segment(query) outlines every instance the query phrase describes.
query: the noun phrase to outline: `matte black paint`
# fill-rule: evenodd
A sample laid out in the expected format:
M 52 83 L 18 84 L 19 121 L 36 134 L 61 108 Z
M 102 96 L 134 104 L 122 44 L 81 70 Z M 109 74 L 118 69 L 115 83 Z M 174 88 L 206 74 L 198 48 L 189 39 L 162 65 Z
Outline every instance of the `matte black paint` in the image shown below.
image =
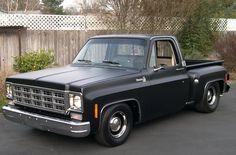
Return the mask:
M 202 61 L 186 60 L 187 66 L 183 66 L 183 60 L 182 55 L 179 49 L 177 40 L 171 36 L 159 36 L 137 35 L 106 35 L 104 36 L 98 36 L 91 38 L 140 38 L 148 41 L 148 54 L 146 57 L 145 67 L 141 70 L 135 70 L 115 67 L 103 66 L 81 65 L 70 65 L 59 68 L 54 68 L 33 72 L 11 76 L 5 81 L 9 82 L 25 84 L 64 90 L 82 92 L 84 99 L 84 113 L 83 115 L 84 121 L 90 121 L 92 133 L 96 132 L 99 126 L 99 119 L 94 119 L 93 114 L 93 108 L 95 103 L 99 103 L 99 109 L 102 110 L 108 104 L 125 100 L 131 101 L 135 106 L 140 108 L 139 111 L 140 118 L 139 123 L 164 115 L 175 112 L 183 108 L 187 102 L 194 101 L 195 103 L 201 101 L 203 94 L 205 85 L 209 82 L 221 81 L 221 84 L 225 85 L 224 78 L 226 71 L 224 67 L 222 67 L 223 61 Z M 170 40 L 172 43 L 178 59 L 179 64 L 175 67 L 168 68 L 157 72 L 153 72 L 153 68 L 149 68 L 147 64 L 150 58 L 150 48 L 154 40 Z M 137 82 L 136 79 L 146 77 L 147 82 Z M 194 83 L 194 79 L 200 79 L 198 84 Z

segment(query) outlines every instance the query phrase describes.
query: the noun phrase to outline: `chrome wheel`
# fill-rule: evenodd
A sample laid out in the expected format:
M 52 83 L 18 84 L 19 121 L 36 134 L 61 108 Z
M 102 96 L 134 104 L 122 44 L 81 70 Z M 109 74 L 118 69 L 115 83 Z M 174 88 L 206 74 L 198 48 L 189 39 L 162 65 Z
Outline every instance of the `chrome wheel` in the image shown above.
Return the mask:
M 111 117 L 109 121 L 109 126 L 112 137 L 116 138 L 120 138 L 125 132 L 127 128 L 127 120 L 126 116 L 123 112 L 119 111 L 115 113 L 114 113 Z
M 195 107 L 197 111 L 205 113 L 210 113 L 214 112 L 217 108 L 219 104 L 220 96 L 220 87 L 219 83 L 210 83 L 212 84 L 208 84 L 205 88 L 203 96 L 202 101 L 196 104 Z
M 216 91 L 215 87 L 210 87 L 207 92 L 207 99 L 208 105 L 212 106 L 212 104 L 213 106 L 215 102 L 217 97 Z
M 131 132 L 133 125 L 133 114 L 131 109 L 128 104 L 122 103 L 121 104 L 117 104 L 109 107 L 105 109 L 104 114 L 103 112 L 102 117 L 100 125 L 96 134 L 95 137 L 99 143 L 100 143 L 107 146 L 117 146 L 123 144 L 128 138 Z

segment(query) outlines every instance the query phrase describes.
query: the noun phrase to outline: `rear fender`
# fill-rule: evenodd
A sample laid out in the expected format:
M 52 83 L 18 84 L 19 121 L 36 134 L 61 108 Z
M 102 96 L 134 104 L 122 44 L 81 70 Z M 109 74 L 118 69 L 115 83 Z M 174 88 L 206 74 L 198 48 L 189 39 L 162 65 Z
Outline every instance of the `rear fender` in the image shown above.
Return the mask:
M 207 90 L 208 86 L 212 84 L 213 83 L 218 83 L 220 87 L 220 91 L 221 95 L 223 94 L 224 90 L 224 79 L 214 79 L 216 80 L 212 80 L 207 82 L 201 85 L 204 87 L 200 87 L 195 91 L 200 92 L 195 95 L 197 96 L 194 96 L 195 100 L 195 103 L 197 103 L 201 101 L 203 97 Z

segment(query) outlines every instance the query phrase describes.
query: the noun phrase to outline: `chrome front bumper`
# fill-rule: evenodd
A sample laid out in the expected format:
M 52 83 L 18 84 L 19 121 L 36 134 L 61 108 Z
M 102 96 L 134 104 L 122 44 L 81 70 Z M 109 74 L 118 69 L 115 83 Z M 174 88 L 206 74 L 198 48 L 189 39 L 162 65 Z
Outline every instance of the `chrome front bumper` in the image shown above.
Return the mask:
M 64 135 L 74 137 L 85 137 L 89 135 L 90 133 L 90 122 L 81 122 L 71 121 L 55 118 L 32 113 L 17 109 L 11 106 L 4 106 L 3 109 L 3 113 L 6 119 L 29 126 L 33 127 L 34 128 Z

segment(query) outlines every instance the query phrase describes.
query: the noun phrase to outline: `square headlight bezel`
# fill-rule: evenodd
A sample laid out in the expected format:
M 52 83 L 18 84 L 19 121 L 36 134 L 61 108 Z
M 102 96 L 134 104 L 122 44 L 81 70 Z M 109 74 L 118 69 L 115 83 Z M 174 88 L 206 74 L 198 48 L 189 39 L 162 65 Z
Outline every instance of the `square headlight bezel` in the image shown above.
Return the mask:
M 6 91 L 6 98 L 9 100 L 13 100 L 13 90 L 12 83 L 8 82 L 5 83 Z
M 79 113 L 83 113 L 84 110 L 83 97 L 82 93 L 75 92 L 69 91 L 68 96 L 69 109 L 67 111 L 77 112 Z M 77 101 L 79 96 L 80 100 L 80 107 L 76 107 L 79 106 L 74 103 L 77 97 Z

